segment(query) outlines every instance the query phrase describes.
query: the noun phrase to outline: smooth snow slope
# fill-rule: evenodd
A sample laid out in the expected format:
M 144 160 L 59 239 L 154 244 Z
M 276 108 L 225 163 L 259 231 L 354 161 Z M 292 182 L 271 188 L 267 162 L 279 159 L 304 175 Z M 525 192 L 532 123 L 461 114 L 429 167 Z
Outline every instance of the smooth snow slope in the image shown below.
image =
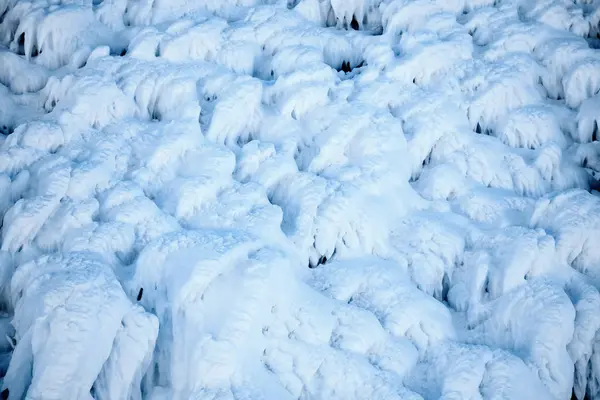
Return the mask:
M 600 0 L 0 0 L 0 213 L 3 217 L 0 274 L 2 398 L 39 400 L 362 399 L 571 399 L 600 399 L 600 203 L 595 176 L 600 170 L 598 131 L 600 123 Z

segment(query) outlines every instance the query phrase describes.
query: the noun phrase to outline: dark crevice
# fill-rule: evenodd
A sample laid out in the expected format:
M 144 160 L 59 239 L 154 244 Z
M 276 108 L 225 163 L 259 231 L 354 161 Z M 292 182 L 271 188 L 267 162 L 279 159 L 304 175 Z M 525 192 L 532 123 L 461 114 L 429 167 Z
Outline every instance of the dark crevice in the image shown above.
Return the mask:
M 335 68 L 338 72 L 343 71 L 344 73 L 348 73 L 355 69 L 363 67 L 365 64 L 363 60 L 359 63 L 353 66 L 350 62 L 351 61 L 347 61 L 343 60 L 341 66 Z
M 332 260 L 335 256 L 337 252 L 337 249 L 334 249 L 333 252 L 329 258 L 327 256 L 323 255 L 314 263 L 311 261 L 309 261 L 309 268 L 315 268 L 321 265 L 325 265 L 327 262 Z
M 450 287 L 450 280 L 449 276 L 447 272 L 445 272 L 442 281 L 442 287 L 441 300 L 446 303 L 448 302 L 448 295 Z
M 162 116 L 159 110 L 153 109 L 151 115 L 151 120 L 156 121 L 161 121 L 162 117 Z
M 120 47 L 111 47 L 110 50 L 110 55 L 113 56 L 125 56 L 127 53 L 127 47 L 122 48 Z
M 574 387 L 572 390 L 571 400 L 592 400 L 591 396 L 587 392 L 585 393 L 583 398 L 582 399 L 578 398 L 575 392 Z
M 489 295 L 490 294 L 489 289 L 489 277 L 486 277 L 483 287 L 483 292 L 485 295 Z
M 254 140 L 254 134 L 253 136 L 252 132 L 249 132 L 245 135 L 239 135 L 237 138 L 236 143 L 240 148 L 243 147 L 247 144 Z
M 353 15 L 352 20 L 350 26 L 353 30 L 359 30 L 360 27 L 355 15 Z
M 341 66 L 341 71 L 342 71 L 346 73 L 350 72 L 352 70 L 349 62 L 343 61 L 342 65 Z
M 17 53 L 18 55 L 25 56 L 25 33 L 21 33 L 17 41 L 18 46 Z
M 326 263 L 327 262 L 327 258 L 326 256 L 322 256 L 317 260 L 316 264 L 314 264 L 311 262 L 309 262 L 309 268 L 315 268 Z
M 0 134 L 7 136 L 13 133 L 14 129 L 12 126 L 5 124 L 4 124 L 0 126 Z
M 492 135 L 493 131 L 490 129 L 486 128 L 484 129 L 479 122 L 478 122 L 475 128 L 475 133 L 479 134 Z
M 344 17 L 342 22 L 342 26 L 344 30 L 348 30 L 348 21 L 347 23 L 346 17 Z M 339 18 L 336 18 L 337 23 L 339 23 Z
M 600 191 L 600 181 L 592 177 L 590 179 L 590 192 L 595 191 Z
M 432 151 L 430 151 L 427 155 L 422 162 L 422 167 L 424 167 L 431 163 Z
M 348 30 L 363 31 L 365 34 L 373 36 L 379 36 L 383 34 L 383 26 L 381 25 L 381 21 L 370 21 L 367 12 L 363 15 L 361 21 L 354 13 L 349 23 L 345 15 L 342 20 L 334 14 L 333 8 L 330 8 L 324 25 L 329 28 L 340 27 L 344 30 Z M 294 8 L 299 1 L 297 0 L 288 0 L 288 8 Z M 293 6 L 289 5 L 293 3 Z

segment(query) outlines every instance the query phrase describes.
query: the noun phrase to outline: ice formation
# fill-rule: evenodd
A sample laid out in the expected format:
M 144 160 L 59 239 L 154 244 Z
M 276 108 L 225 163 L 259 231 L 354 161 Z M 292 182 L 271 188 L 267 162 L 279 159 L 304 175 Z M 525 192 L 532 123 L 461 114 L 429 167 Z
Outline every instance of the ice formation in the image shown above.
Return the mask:
M 600 188 L 600 0 L 0 0 L 0 334 L 0 391 L 3 399 L 109 400 L 272 399 L 600 399 L 600 198 L 596 189 Z

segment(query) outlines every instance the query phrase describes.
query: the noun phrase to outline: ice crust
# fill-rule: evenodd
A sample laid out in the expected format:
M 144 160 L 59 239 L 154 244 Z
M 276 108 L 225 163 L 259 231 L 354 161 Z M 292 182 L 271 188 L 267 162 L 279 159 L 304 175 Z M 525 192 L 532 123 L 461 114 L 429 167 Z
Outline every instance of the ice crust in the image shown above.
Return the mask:
M 600 399 L 600 198 L 598 194 L 600 103 L 600 1 L 591 0 L 0 0 L 0 390 L 12 400 L 389 399 Z

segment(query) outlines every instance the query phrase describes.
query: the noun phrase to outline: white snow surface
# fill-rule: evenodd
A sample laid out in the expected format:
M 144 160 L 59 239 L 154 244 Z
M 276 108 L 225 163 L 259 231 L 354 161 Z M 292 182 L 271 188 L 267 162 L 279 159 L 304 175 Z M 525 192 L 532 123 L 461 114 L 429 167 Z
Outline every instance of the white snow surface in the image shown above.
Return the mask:
M 600 192 L 600 141 L 600 0 L 0 0 L 0 382 L 3 399 L 17 400 L 418 399 L 600 399 Z

